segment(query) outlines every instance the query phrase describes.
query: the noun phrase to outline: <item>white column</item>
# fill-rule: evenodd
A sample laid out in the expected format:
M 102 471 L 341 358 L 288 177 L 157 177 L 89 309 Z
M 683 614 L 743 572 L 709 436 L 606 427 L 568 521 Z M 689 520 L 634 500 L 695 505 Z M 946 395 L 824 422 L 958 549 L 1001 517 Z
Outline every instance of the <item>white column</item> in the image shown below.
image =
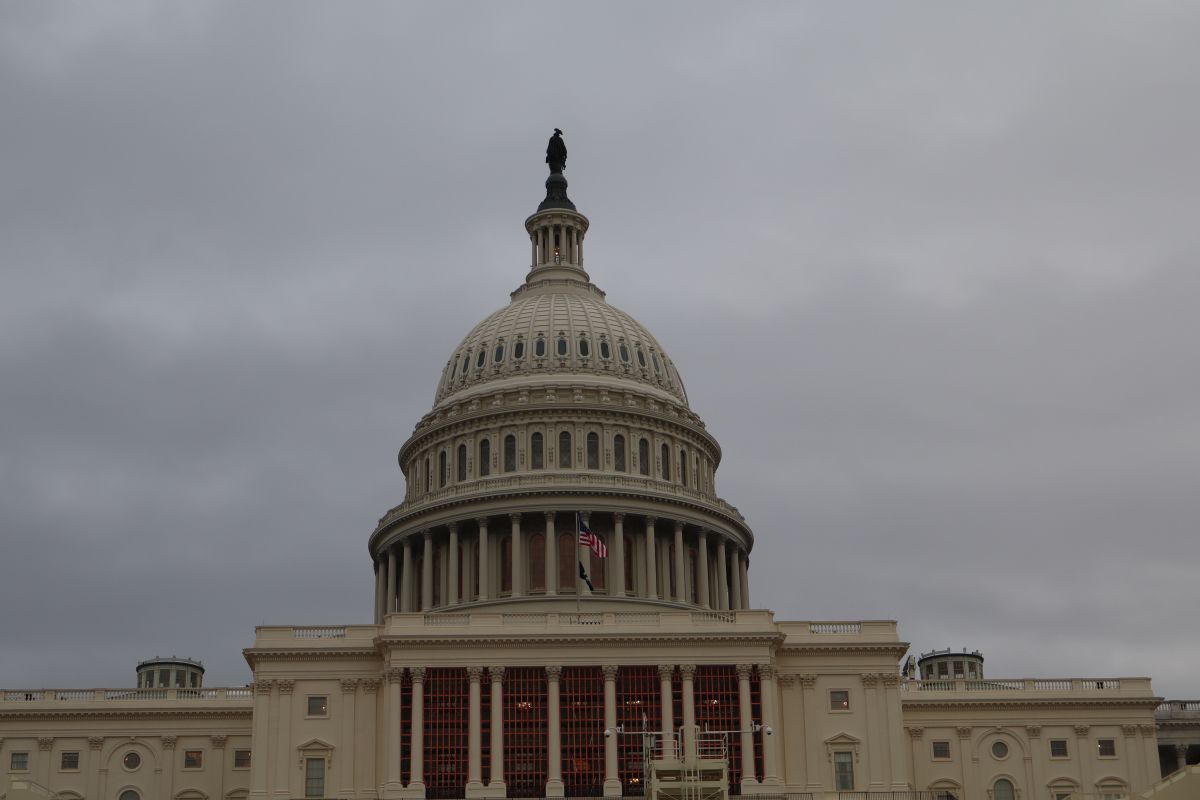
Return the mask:
M 352 797 L 355 792 L 355 777 L 354 762 L 356 751 L 354 738 L 356 707 L 356 696 L 359 684 L 359 679 L 343 679 L 339 682 L 342 693 L 341 726 L 342 755 L 346 762 L 337 772 L 342 788 L 339 793 L 344 797 Z
M 687 595 L 686 591 L 685 568 L 686 561 L 683 544 L 683 536 L 684 522 L 676 520 L 675 524 L 674 541 L 674 562 L 676 593 L 674 599 L 678 602 L 685 602 Z
M 562 779 L 561 756 L 560 678 L 562 667 L 557 665 L 546 665 L 548 702 L 548 731 L 547 735 L 548 767 L 547 782 L 545 792 L 547 798 L 564 796 L 565 789 Z
M 479 530 L 479 545 L 478 562 L 476 566 L 478 570 L 479 594 L 479 600 L 485 600 L 490 599 L 490 578 L 489 555 L 488 524 L 488 517 L 477 518 Z
M 460 571 L 458 529 L 457 523 L 450 523 L 449 528 L 448 561 L 449 569 L 447 597 L 450 605 L 456 605 L 460 602 L 459 591 L 459 575 Z
M 424 750 L 423 739 L 424 726 L 423 721 L 423 683 L 425 668 L 418 666 L 409 669 L 411 680 L 410 768 L 410 778 L 408 786 L 410 790 L 424 791 L 425 785 L 423 778 L 423 754 Z
M 290 786 L 292 753 L 290 747 L 291 711 L 293 700 L 294 680 L 285 680 L 276 681 L 279 693 L 277 713 L 278 729 L 281 733 L 276 742 L 277 748 L 275 755 L 276 776 L 274 782 L 274 792 L 277 797 L 291 797 Z
M 752 669 L 750 664 L 740 664 L 736 667 L 738 678 L 739 706 L 739 722 L 742 769 L 742 781 L 743 793 L 747 785 L 752 786 L 757 784 L 755 769 L 753 730 L 754 721 L 752 717 L 751 690 L 750 680 Z
M 618 738 L 616 734 L 605 737 L 605 778 L 603 792 L 605 797 L 621 797 L 622 791 L 618 768 Z M 603 665 L 602 669 L 605 681 L 604 688 L 604 717 L 606 731 L 615 728 L 617 723 L 616 692 L 616 681 L 618 670 L 617 665 Z
M 658 595 L 656 587 L 657 581 L 657 573 L 655 557 L 656 553 L 655 517 L 645 517 L 645 564 L 646 586 L 646 597 L 650 599 L 656 599 Z
M 259 753 L 260 757 L 251 759 L 250 789 L 250 797 L 259 798 L 268 798 L 268 770 L 270 746 L 269 737 L 270 697 L 274 684 L 272 680 L 256 679 L 253 683 L 254 692 L 251 747 L 253 753 Z M 95 795 L 99 788 L 96 788 L 89 796 Z M 89 748 L 93 741 L 89 739 Z
M 689 763 L 694 761 L 697 755 L 696 746 L 696 729 L 694 699 L 694 682 L 695 664 L 681 664 L 679 668 L 682 682 L 683 750 L 684 757 Z
M 661 731 L 664 736 L 671 736 L 674 732 L 672 678 L 675 665 L 669 664 L 658 665 L 660 684 Z
M 728 578 L 726 548 L 724 541 L 718 541 L 717 546 L 717 572 L 718 610 L 729 610 Z
M 413 597 L 413 573 L 411 536 L 404 540 L 402 551 L 403 560 L 399 591 L 400 599 L 399 604 L 401 613 L 411 613 Z
M 431 609 L 433 602 L 433 539 L 431 530 L 424 530 L 423 535 L 424 541 L 422 571 L 421 610 L 426 612 Z
M 525 559 L 523 553 L 523 548 L 520 521 L 521 517 L 520 513 L 510 513 L 511 528 L 512 580 L 512 597 L 521 597 L 525 592 Z
M 558 564 L 557 541 L 555 526 L 555 512 L 544 512 L 545 526 L 545 574 L 544 578 L 547 596 L 557 595 L 558 573 Z
M 477 790 L 483 788 L 482 777 L 482 768 L 481 747 L 482 741 L 481 682 L 483 667 L 471 666 L 466 668 L 469 679 L 469 719 L 468 742 L 468 779 L 467 788 Z
M 396 602 L 398 578 L 396 553 L 395 546 L 388 547 L 386 572 L 387 576 L 386 614 L 397 610 L 397 600 Z
M 401 685 L 403 678 L 403 670 L 399 668 L 391 668 L 386 671 L 387 693 L 385 700 L 385 716 L 386 720 L 384 756 L 385 768 L 385 782 L 382 793 L 384 798 L 398 798 L 402 790 L 400 753 L 401 713 Z
M 732 550 L 732 560 L 730 564 L 730 569 L 729 578 L 731 590 L 730 609 L 740 609 L 744 607 L 741 593 L 740 570 L 740 551 L 735 544 Z
M 779 730 L 779 696 L 773 668 L 770 664 L 760 664 L 758 667 L 762 708 L 762 720 L 763 730 L 761 731 L 763 751 L 763 784 L 778 787 L 783 784 L 779 772 L 778 746 Z M 901 750 L 895 745 L 890 749 L 894 752 Z
M 613 580 L 609 584 L 609 592 L 616 596 L 625 596 L 625 557 L 623 523 L 625 514 L 621 513 L 614 514 L 613 553 L 613 568 L 610 572 Z
M 387 569 L 387 562 L 382 553 L 375 560 L 375 574 L 376 572 L 374 614 L 375 624 L 381 624 L 387 612 L 385 602 L 387 586 L 387 579 L 386 575 Z
M 742 554 L 739 559 L 740 591 L 742 607 L 747 609 L 751 608 L 751 604 L 748 585 L 748 554 Z
M 702 607 L 710 608 L 709 579 L 709 573 L 707 535 L 707 531 L 702 529 L 698 536 L 698 570 L 699 574 L 697 591 L 699 603 Z
M 503 689 L 502 684 L 505 667 L 501 666 L 493 666 L 488 668 L 491 682 L 491 722 L 490 772 L 489 789 L 493 790 L 506 791 L 504 776 L 504 735 L 503 712 Z
M 819 707 L 815 689 L 817 679 L 815 674 L 800 674 L 798 678 L 801 698 L 801 713 L 804 723 L 804 732 L 806 790 L 812 792 L 820 791 L 823 785 L 822 776 L 822 763 L 819 751 L 821 737 L 817 734 L 824 722 L 824 710 Z

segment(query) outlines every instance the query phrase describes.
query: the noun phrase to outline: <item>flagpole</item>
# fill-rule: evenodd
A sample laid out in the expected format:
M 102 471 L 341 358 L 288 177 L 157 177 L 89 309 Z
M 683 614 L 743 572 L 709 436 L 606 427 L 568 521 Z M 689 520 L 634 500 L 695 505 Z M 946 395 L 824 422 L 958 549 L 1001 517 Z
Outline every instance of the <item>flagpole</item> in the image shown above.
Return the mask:
M 575 527 L 574 534 L 572 539 L 574 548 L 576 552 L 577 568 L 575 571 L 576 579 L 576 589 L 577 615 L 581 613 L 582 577 L 580 570 L 582 565 L 579 547 L 580 521 L 580 516 L 578 511 L 575 512 Z

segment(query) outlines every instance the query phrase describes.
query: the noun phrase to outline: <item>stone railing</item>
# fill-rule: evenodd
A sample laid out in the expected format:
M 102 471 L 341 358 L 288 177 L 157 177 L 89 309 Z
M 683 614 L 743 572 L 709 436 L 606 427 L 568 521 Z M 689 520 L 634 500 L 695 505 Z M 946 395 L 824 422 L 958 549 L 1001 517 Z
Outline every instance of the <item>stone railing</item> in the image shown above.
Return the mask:
M 47 704 L 90 703 L 110 701 L 151 702 L 227 701 L 238 705 L 251 703 L 252 693 L 250 687 L 208 688 L 119 688 L 4 690 L 0 693 L 0 708 L 33 704 Z
M 743 632 L 757 636 L 778 636 L 772 613 L 764 610 L 718 611 L 602 611 L 492 612 L 472 610 L 440 614 L 410 613 L 391 613 L 378 633 L 388 636 L 461 636 L 468 626 L 473 634 L 545 634 L 568 633 L 576 635 L 588 629 L 608 635 L 634 630 L 640 634 L 658 632 L 665 634 L 694 632 L 699 630 L 736 633 Z M 265 644 L 260 636 L 259 646 Z
M 1200 700 L 1170 700 L 1162 703 L 1156 708 L 1155 715 L 1156 719 L 1195 719 L 1200 720 Z
M 779 623 L 779 629 L 787 635 L 785 646 L 795 644 L 832 644 L 852 641 L 859 642 L 863 641 L 875 643 L 884 642 L 899 642 L 895 620 L 820 620 L 818 621 L 783 621 Z
M 736 507 L 707 492 L 649 477 L 613 474 L 594 471 L 582 471 L 556 472 L 549 471 L 533 474 L 511 474 L 477 479 L 435 490 L 410 499 L 388 511 L 379 521 L 379 528 L 386 527 L 407 516 L 448 501 L 492 496 L 507 491 L 538 491 L 567 489 L 625 491 L 653 497 L 684 500 L 708 507 L 744 526 L 745 520 Z
M 1107 695 L 1138 696 L 1152 697 L 1149 678 L 1122 678 L 984 679 L 959 679 L 942 680 L 903 680 L 901 687 L 902 693 L 914 700 L 935 695 L 966 694 L 976 695 L 981 694 L 1003 695 L 1011 693 L 1046 695 L 1065 694 L 1099 696 Z

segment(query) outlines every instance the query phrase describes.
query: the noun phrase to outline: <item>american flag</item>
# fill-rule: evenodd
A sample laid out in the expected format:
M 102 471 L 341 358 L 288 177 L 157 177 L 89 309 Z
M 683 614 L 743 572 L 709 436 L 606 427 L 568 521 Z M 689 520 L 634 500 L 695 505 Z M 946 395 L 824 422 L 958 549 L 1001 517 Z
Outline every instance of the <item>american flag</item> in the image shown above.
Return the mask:
M 607 557 L 607 547 L 600 537 L 592 532 L 585 522 L 580 519 L 579 528 L 579 533 L 578 544 L 589 547 L 596 556 L 602 558 Z

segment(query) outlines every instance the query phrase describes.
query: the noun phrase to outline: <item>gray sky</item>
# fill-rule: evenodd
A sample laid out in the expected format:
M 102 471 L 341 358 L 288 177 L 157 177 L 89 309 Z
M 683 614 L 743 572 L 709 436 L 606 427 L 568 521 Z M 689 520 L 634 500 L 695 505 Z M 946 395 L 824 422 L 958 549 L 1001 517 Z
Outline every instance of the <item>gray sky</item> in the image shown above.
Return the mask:
M 1200 372 L 1197 367 L 1200 170 L 1200 5 L 1193 2 L 589 4 L 8 2 L 0 6 L 0 613 L 0 686 L 130 686 L 136 660 L 163 653 L 202 658 L 210 685 L 244 684 L 253 625 L 369 622 L 374 585 L 365 542 L 379 516 L 403 496 L 394 454 L 431 402 L 441 368 L 461 337 L 523 279 L 529 250 L 522 223 L 542 196 L 544 142 L 555 125 L 566 130 L 572 198 L 591 220 L 587 268 L 612 302 L 649 326 L 679 366 L 694 406 L 725 448 L 717 488 L 753 525 L 752 600 L 786 618 L 897 618 L 914 652 L 949 646 L 983 649 L 990 676 L 1152 676 L 1161 695 L 1196 697 L 1200 644 Z

